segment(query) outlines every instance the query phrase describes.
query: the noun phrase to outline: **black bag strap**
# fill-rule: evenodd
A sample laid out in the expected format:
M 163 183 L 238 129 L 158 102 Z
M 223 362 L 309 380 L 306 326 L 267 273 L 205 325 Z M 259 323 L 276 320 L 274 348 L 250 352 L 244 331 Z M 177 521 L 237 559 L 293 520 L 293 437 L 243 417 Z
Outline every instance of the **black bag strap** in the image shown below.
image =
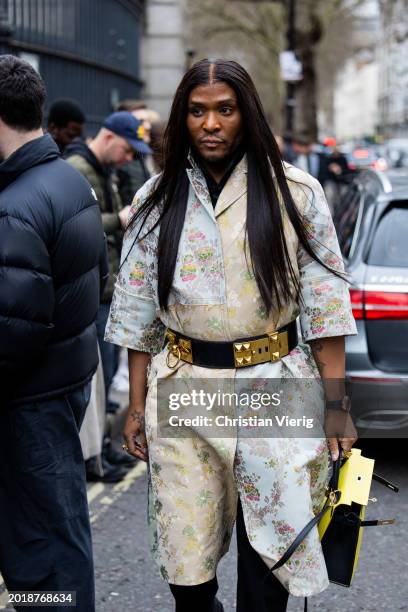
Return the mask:
M 391 519 L 382 519 L 366 520 L 360 521 L 360 527 L 377 526 L 390 525 L 395 523 L 395 519 Z
M 318 514 L 314 516 L 301 531 L 282 556 L 274 565 L 268 572 L 272 572 L 278 569 L 284 565 L 290 558 L 311 530 L 316 526 L 326 513 L 333 506 L 328 503 L 329 499 L 328 497 L 326 504 Z
M 393 492 L 398 493 L 399 491 L 399 487 L 398 487 L 383 477 L 375 473 L 374 472 L 372 478 L 378 482 L 379 483 L 387 487 L 393 491 Z
M 343 457 L 342 449 L 340 449 L 339 452 L 339 456 L 337 460 L 333 462 L 333 470 L 331 478 L 329 484 L 329 488 L 334 491 L 338 490 L 339 477 L 340 473 L 340 469 L 342 465 Z
M 342 461 L 342 455 L 341 450 L 338 459 L 333 462 L 333 471 L 329 486 L 330 492 L 327 497 L 326 502 L 321 511 L 310 520 L 297 536 L 282 556 L 269 571 L 271 572 L 275 571 L 284 565 L 290 558 L 309 533 L 320 521 L 329 509 L 331 509 L 334 504 L 338 502 L 341 494 L 338 490 L 339 473 Z M 334 494 L 334 498 L 330 496 Z

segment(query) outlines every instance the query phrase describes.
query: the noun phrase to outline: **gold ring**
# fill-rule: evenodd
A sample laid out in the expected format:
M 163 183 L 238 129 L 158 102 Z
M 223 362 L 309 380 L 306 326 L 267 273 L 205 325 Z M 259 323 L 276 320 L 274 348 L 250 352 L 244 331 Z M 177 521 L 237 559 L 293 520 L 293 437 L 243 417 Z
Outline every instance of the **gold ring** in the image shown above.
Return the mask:
M 122 444 L 122 449 L 125 451 L 129 451 L 129 448 L 127 444 Z

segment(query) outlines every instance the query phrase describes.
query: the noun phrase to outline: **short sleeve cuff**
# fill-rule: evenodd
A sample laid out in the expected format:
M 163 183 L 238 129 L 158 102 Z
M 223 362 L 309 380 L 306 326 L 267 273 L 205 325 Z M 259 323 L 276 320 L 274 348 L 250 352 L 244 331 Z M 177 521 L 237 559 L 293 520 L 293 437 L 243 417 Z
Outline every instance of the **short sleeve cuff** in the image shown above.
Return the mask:
M 105 341 L 124 347 L 143 352 L 155 354 L 161 351 L 163 345 L 165 328 L 162 322 L 156 316 L 156 306 L 153 300 L 143 298 L 134 296 L 116 287 L 105 332 Z
M 329 337 L 353 335 L 357 334 L 356 324 L 352 313 L 348 285 L 345 281 L 339 278 L 333 278 L 331 274 L 307 281 L 307 288 L 303 288 L 301 295 L 306 306 L 301 307 L 300 321 L 304 340 L 309 341 L 320 338 Z

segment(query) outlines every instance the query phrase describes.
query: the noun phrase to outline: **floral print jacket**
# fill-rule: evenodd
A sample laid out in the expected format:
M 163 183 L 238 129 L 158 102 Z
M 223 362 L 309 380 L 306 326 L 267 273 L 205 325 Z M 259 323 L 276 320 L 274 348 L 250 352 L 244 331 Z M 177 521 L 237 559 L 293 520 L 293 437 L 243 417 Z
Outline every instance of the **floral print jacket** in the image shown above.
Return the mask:
M 282 212 L 287 246 L 293 268 L 300 282 L 300 299 L 266 313 L 253 275 L 248 267 L 244 249 L 247 206 L 247 164 L 245 156 L 236 167 L 213 208 L 203 174 L 192 159 L 188 174 L 190 185 L 187 209 L 167 313 L 160 310 L 157 292 L 157 254 L 158 226 L 145 238 L 135 243 L 136 228 L 126 233 L 122 254 L 122 265 L 116 285 L 106 335 L 106 341 L 153 355 L 146 406 L 146 424 L 151 478 L 149 516 L 152 529 L 152 548 L 164 579 L 176 584 L 198 584 L 213 578 L 219 560 L 228 548 L 235 517 L 237 494 L 241 499 L 248 536 L 253 546 L 269 566 L 273 565 L 322 503 L 327 478 L 328 456 L 323 430 L 317 438 L 250 438 L 237 435 L 226 438 L 206 438 L 201 432 L 193 431 L 190 437 L 177 440 L 159 437 L 157 431 L 157 380 L 162 378 L 201 379 L 210 387 L 212 379 L 231 378 L 236 387 L 252 378 L 255 384 L 271 379 L 319 377 L 318 371 L 307 342 L 318 338 L 356 334 L 347 283 L 313 260 L 302 247 L 283 207 Z M 277 362 L 261 364 L 242 370 L 212 370 L 180 362 L 173 371 L 166 365 L 166 350 L 162 348 L 164 327 L 169 327 L 188 336 L 208 340 L 228 340 L 261 335 L 285 325 L 299 317 L 303 340 L 291 353 Z M 311 245 L 329 266 L 341 272 L 344 268 L 334 227 L 322 188 L 314 178 L 290 165 L 285 165 L 286 178 L 294 200 L 303 219 Z M 313 530 L 291 560 L 275 574 L 293 595 L 310 595 L 321 591 L 329 584 L 317 532 Z M 323 412 L 323 397 L 305 391 L 304 404 L 311 415 Z M 154 177 L 135 195 L 133 211 L 141 204 L 154 185 Z M 151 228 L 158 216 L 152 215 L 148 222 Z

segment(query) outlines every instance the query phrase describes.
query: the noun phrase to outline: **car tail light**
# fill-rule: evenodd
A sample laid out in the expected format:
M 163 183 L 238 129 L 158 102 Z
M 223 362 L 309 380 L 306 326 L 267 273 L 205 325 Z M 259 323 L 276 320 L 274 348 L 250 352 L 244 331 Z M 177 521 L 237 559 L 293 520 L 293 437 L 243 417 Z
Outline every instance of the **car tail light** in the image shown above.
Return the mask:
M 364 291 L 364 302 L 365 318 L 370 319 L 408 319 L 408 293 L 381 292 L 377 291 Z
M 353 314 L 355 319 L 364 319 L 363 300 L 363 290 L 350 289 L 350 296 Z
M 408 319 L 408 293 L 404 293 L 364 290 L 350 289 L 350 294 L 353 313 L 355 319 L 377 320 L 386 319 L 396 319 L 394 320 Z
M 369 157 L 369 151 L 365 149 L 355 149 L 353 153 L 354 158 L 359 159 L 368 159 Z
M 372 165 L 374 169 L 381 172 L 384 171 L 388 169 L 388 165 L 387 161 L 383 158 L 378 158 Z

